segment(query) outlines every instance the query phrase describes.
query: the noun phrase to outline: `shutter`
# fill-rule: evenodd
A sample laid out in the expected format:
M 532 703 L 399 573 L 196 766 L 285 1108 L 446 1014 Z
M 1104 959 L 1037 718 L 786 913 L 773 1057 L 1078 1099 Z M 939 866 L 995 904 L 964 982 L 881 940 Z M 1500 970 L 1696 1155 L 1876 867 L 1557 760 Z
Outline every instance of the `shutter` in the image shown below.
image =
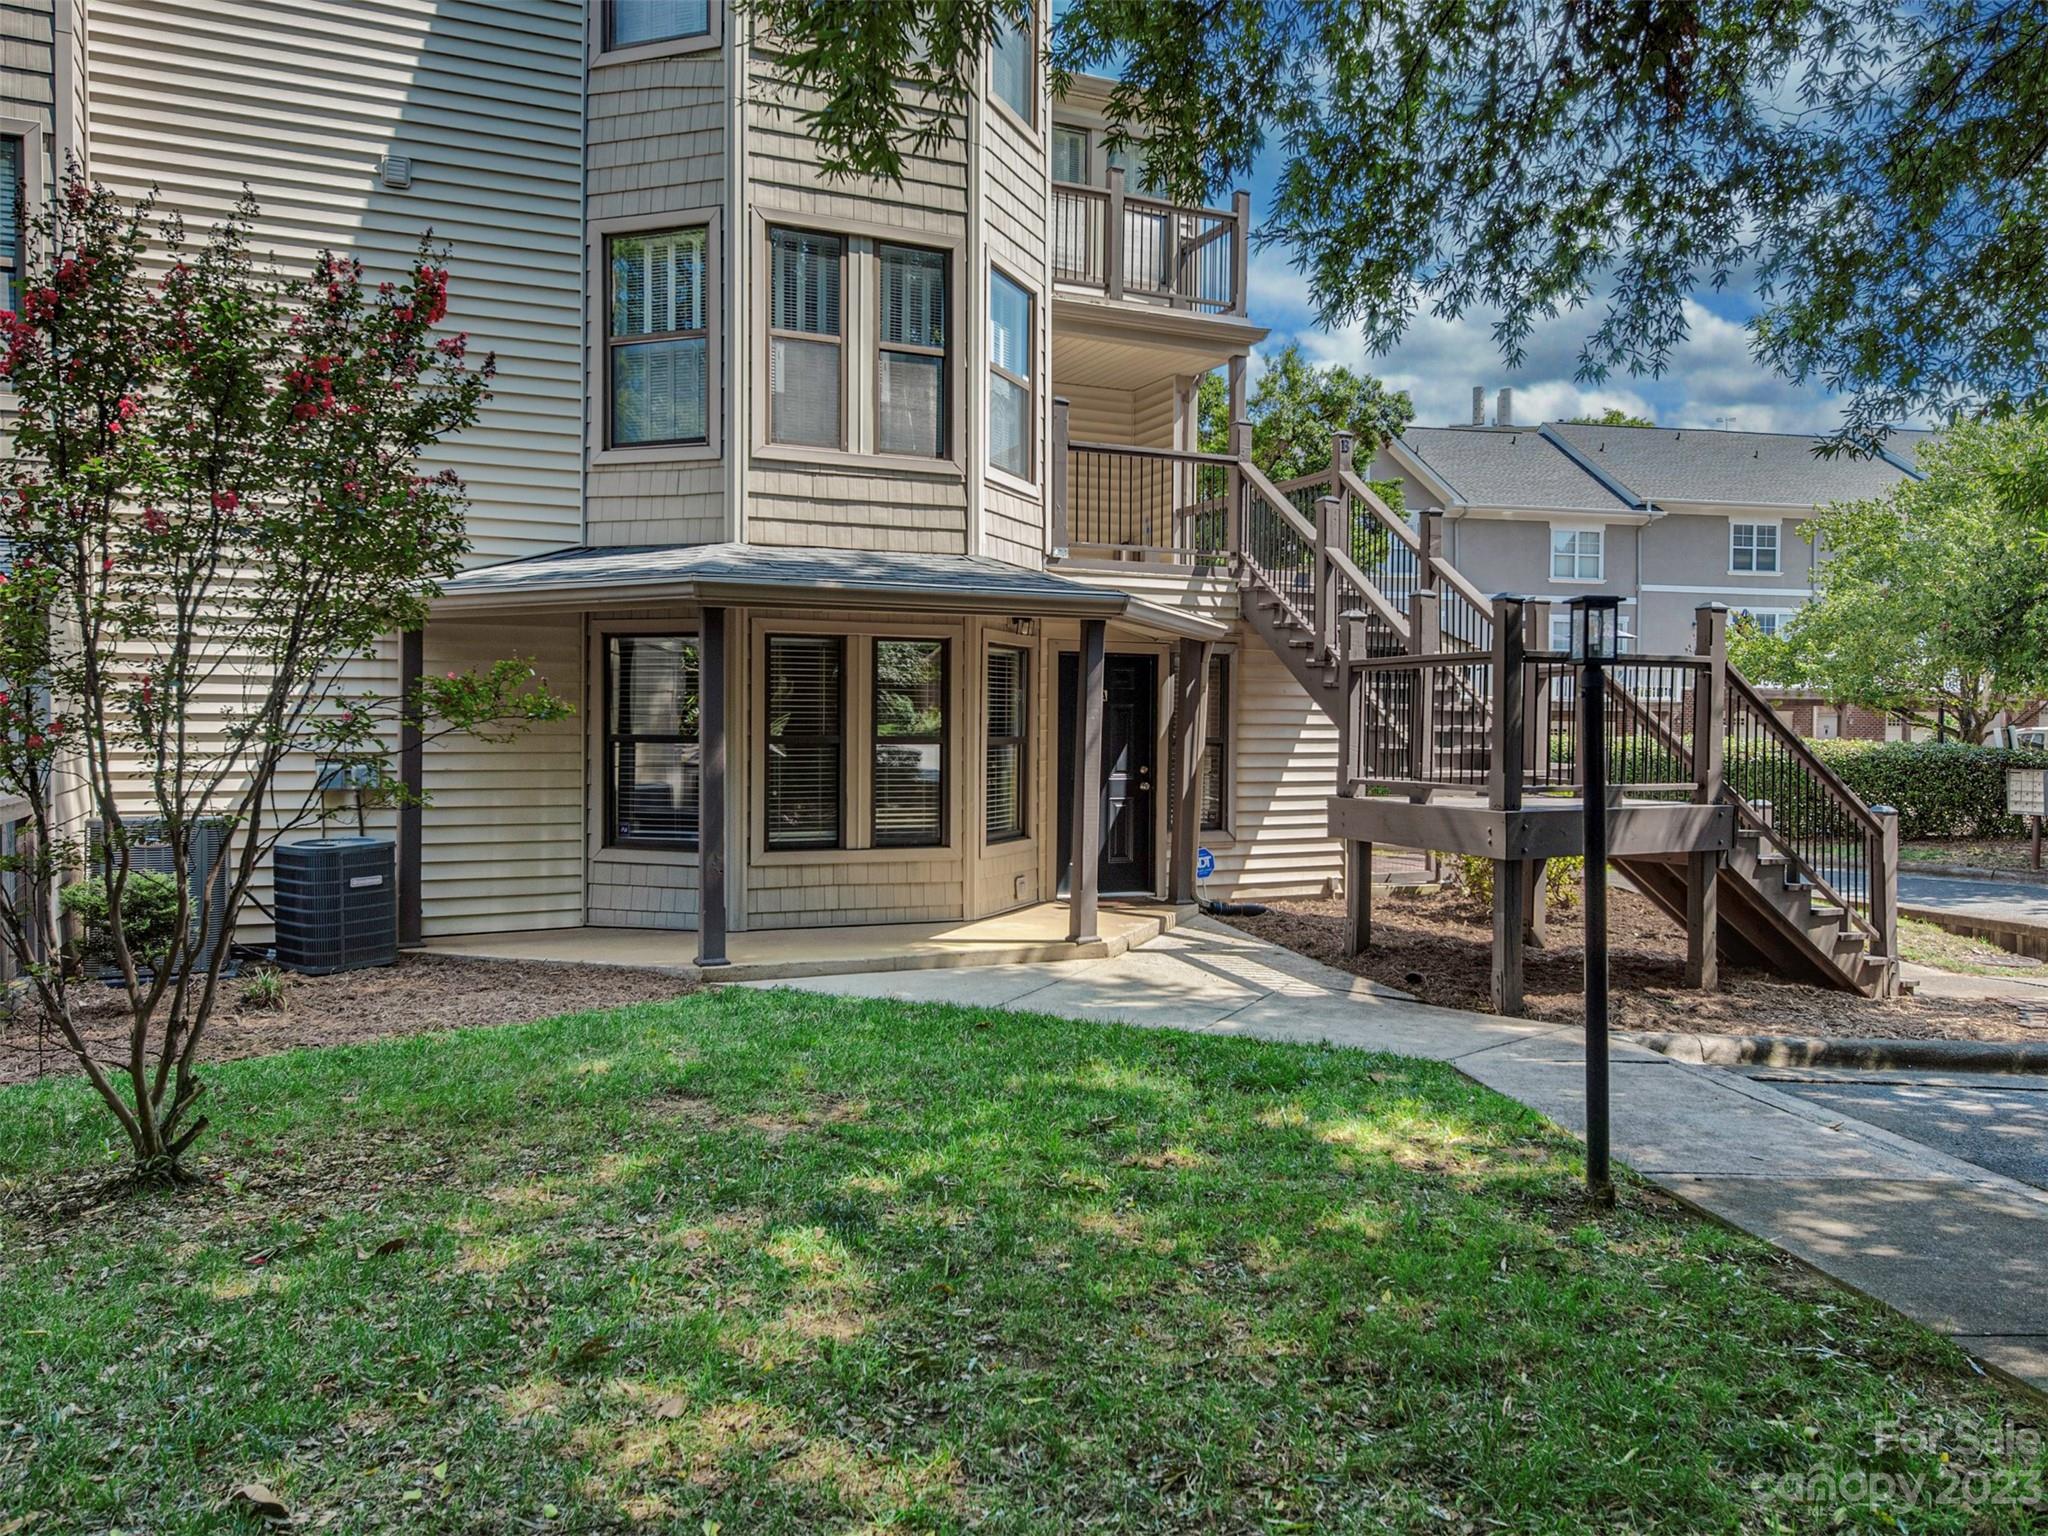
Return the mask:
M 767 642 L 767 760 L 766 771 L 767 838 L 770 848 L 831 848 L 840 844 L 843 706 L 843 643 L 838 637 L 770 636 Z

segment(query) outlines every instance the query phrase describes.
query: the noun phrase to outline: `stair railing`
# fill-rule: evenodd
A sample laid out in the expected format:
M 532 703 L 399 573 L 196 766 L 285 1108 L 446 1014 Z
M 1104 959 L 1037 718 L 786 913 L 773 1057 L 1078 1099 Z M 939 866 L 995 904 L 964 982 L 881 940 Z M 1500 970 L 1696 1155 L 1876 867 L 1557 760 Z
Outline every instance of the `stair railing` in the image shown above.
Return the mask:
M 1344 533 L 1328 509 L 1331 498 L 1319 498 L 1314 515 L 1303 515 L 1290 495 L 1247 458 L 1237 466 L 1243 490 L 1239 550 L 1244 568 L 1251 582 L 1282 603 L 1289 618 L 1311 638 L 1311 659 L 1322 664 L 1338 656 L 1339 614 L 1356 609 L 1367 611 L 1406 645 L 1407 620 L 1361 570 L 1343 545 Z

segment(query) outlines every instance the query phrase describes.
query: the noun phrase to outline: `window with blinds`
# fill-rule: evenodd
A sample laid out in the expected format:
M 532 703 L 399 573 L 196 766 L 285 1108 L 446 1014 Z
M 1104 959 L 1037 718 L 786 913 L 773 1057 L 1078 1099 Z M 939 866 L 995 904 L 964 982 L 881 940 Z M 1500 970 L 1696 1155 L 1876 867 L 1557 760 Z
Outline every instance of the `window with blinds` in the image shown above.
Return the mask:
M 947 452 L 946 387 L 948 316 L 947 263 L 944 253 L 883 244 L 877 248 L 880 308 L 876 445 L 880 452 L 935 457 Z
M 943 640 L 879 640 L 874 641 L 872 837 L 876 846 L 939 846 L 945 842 L 945 807 L 947 648 Z
M 1057 125 L 1053 130 L 1052 149 L 1052 174 L 1055 181 L 1079 185 L 1089 185 L 1089 135 L 1085 129 Z
M 689 848 L 698 846 L 700 801 L 699 650 L 696 636 L 668 635 L 610 636 L 607 648 L 607 845 L 628 847 Z
M 1227 827 L 1231 792 L 1227 742 L 1230 713 L 1228 660 L 1220 654 L 1211 654 L 1206 685 L 1204 745 L 1201 767 L 1201 831 L 1222 830 Z
M 655 42 L 707 35 L 711 29 L 711 0 L 606 0 L 606 47 L 616 49 Z
M 991 465 L 1027 479 L 1033 475 L 1033 399 L 1032 374 L 1034 295 L 998 270 L 990 269 L 990 353 L 989 456 Z
M 839 237 L 807 231 L 777 229 L 770 232 L 769 438 L 774 442 L 833 448 L 843 447 L 842 397 L 842 292 L 845 244 Z
M 615 447 L 707 443 L 709 426 L 708 331 L 708 228 L 693 228 L 615 236 L 607 240 L 610 293 L 607 344 L 609 359 L 608 444 Z
M 1023 837 L 1025 830 L 1025 803 L 1028 676 L 1028 653 L 1019 647 L 991 647 L 987 659 L 987 731 L 985 761 L 985 837 L 991 843 Z
M 0 136 L 0 308 L 14 313 L 20 306 L 21 230 L 23 207 L 23 185 L 22 140 L 16 137 Z
M 1018 26 L 1005 8 L 998 11 L 996 32 L 991 46 L 990 78 L 993 94 L 1028 124 L 1035 125 L 1035 46 L 1032 31 Z
M 767 638 L 766 695 L 766 844 L 773 850 L 835 848 L 841 845 L 844 693 L 844 641 L 833 636 L 771 636 Z

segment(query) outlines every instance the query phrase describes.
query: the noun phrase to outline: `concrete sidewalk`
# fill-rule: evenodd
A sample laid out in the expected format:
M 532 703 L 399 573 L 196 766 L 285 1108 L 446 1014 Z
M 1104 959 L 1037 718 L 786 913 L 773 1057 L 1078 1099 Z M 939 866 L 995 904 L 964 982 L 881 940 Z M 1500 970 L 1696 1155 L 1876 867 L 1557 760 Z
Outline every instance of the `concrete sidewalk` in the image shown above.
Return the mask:
M 2048 1193 L 1730 1072 L 1695 1067 L 1627 1044 L 1612 1052 L 1615 1157 L 1689 1203 L 1760 1237 L 1954 1340 L 1996 1372 L 2048 1394 Z M 799 984 L 810 991 L 1021 1010 L 1271 1040 L 1336 1044 L 1445 1061 L 1577 1134 L 1583 1134 L 1583 1054 L 1578 1029 L 1433 1008 L 1201 917 L 1115 959 L 1054 965 L 993 966 L 970 970 L 812 977 Z

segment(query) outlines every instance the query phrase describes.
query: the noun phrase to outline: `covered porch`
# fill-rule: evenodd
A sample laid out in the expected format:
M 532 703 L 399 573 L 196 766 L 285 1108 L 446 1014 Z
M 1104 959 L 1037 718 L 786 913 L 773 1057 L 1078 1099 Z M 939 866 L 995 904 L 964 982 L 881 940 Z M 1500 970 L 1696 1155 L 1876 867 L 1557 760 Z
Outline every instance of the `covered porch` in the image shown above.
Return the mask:
M 400 818 L 401 940 L 450 951 L 795 975 L 806 954 L 828 971 L 1099 957 L 1164 931 L 1159 911 L 1192 904 L 1207 656 L 1227 625 L 1109 588 L 987 559 L 722 545 L 576 549 L 467 572 L 452 581 L 400 659 L 407 689 L 450 656 L 507 645 L 524 658 L 546 644 L 559 680 L 576 671 L 585 705 L 566 739 L 550 743 L 546 784 L 523 799 L 540 755 L 534 740 L 447 754 L 401 751 L 404 782 L 431 799 L 448 790 L 463 803 Z M 1144 844 L 1161 850 L 1140 881 L 1117 880 L 1110 833 L 1132 823 L 1110 786 L 1144 791 Z M 1118 662 L 1141 659 L 1154 696 L 1104 721 Z M 498 892 L 529 877 L 528 849 L 551 860 L 547 903 L 500 901 Z M 621 665 L 626 653 L 657 651 L 664 668 L 649 694 Z M 672 717 L 651 736 L 618 713 L 651 700 Z M 804 729 L 790 727 L 791 681 L 803 684 Z M 487 778 L 506 792 L 495 801 L 474 787 Z

